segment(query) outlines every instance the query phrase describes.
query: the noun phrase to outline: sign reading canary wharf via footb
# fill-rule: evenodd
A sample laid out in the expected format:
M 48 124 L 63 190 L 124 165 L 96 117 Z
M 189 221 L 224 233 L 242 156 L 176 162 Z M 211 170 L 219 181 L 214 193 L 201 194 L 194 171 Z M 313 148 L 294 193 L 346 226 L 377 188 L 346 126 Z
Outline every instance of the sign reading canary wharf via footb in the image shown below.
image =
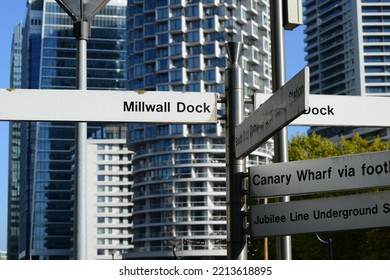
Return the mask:
M 390 192 L 380 192 L 360 195 L 355 195 L 321 199 L 317 199 L 278 203 L 255 205 L 251 207 L 251 231 L 253 237 L 277 236 L 284 235 L 330 231 L 347 230 L 390 226 Z
M 390 151 L 383 151 L 345 156 L 279 163 L 259 166 L 249 168 L 250 188 L 250 195 L 253 197 L 267 197 L 304 194 L 359 189 L 377 187 L 390 186 Z
M 0 120 L 15 121 L 49 121 L 102 122 L 135 122 L 168 123 L 217 123 L 217 93 L 198 93 L 158 92 L 113 91 L 75 90 L 35 90 L 17 89 L 11 90 L 1 89 L 0 94 Z

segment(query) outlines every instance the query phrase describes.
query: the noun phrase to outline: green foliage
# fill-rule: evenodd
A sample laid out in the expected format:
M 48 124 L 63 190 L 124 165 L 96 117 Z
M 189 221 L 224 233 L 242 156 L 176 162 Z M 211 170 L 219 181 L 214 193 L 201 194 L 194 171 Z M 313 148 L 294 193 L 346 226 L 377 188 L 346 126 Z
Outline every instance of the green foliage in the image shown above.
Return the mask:
M 381 228 L 379 229 L 368 229 L 334 232 L 328 232 L 320 234 L 321 239 L 327 241 L 332 239 L 332 255 L 333 259 L 347 259 L 354 260 L 361 259 L 365 260 L 374 259 L 390 259 L 390 228 Z M 289 144 L 289 160 L 293 161 L 346 155 L 386 150 L 390 150 L 390 142 L 386 141 L 382 141 L 379 137 L 370 142 L 356 134 L 350 139 L 341 138 L 338 143 L 334 143 L 328 139 L 312 133 L 310 136 L 300 135 L 293 138 Z M 303 234 L 292 236 L 292 253 L 293 259 L 309 260 L 328 259 L 328 250 L 327 245 L 320 242 L 317 238 L 315 234 Z M 261 259 L 263 256 L 264 240 L 251 240 L 248 254 L 250 259 Z M 307 199 L 315 197 L 326 197 L 338 195 L 346 195 L 345 191 L 344 193 L 327 193 L 308 196 L 293 197 L 292 200 L 303 199 Z M 274 259 L 275 238 L 269 238 L 269 249 L 270 259 Z M 374 189 L 369 191 L 379 191 L 384 189 Z
M 312 133 L 310 136 L 306 136 L 302 135 L 294 137 L 289 144 L 289 161 L 312 159 L 353 154 L 386 150 L 390 150 L 390 142 L 384 141 L 377 137 L 371 142 L 368 141 L 357 134 L 356 134 L 349 140 L 342 137 L 339 143 L 334 143 L 328 139 Z
M 294 137 L 289 144 L 289 161 L 313 159 L 325 157 L 336 156 L 337 154 L 337 149 L 334 143 L 328 139 L 327 139 L 315 134 L 308 136 L 302 136 L 304 135 Z

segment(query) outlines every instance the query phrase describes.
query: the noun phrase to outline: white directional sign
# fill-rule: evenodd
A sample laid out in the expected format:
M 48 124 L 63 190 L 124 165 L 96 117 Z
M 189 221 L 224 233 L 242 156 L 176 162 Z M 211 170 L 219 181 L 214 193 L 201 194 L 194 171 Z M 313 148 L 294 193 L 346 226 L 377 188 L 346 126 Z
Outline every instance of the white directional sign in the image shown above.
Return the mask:
M 306 67 L 283 86 L 255 111 L 246 118 L 235 130 L 235 146 L 236 158 L 242 158 L 249 154 L 264 142 L 274 135 L 278 130 L 287 125 L 293 120 L 308 109 L 309 83 L 309 68 Z
M 278 236 L 305 233 L 314 233 L 328 231 L 333 231 L 357 229 L 383 227 L 390 227 L 390 192 L 377 192 L 368 194 L 319 199 L 295 201 L 291 202 L 256 205 L 251 207 L 251 227 L 252 237 Z
M 11 91 L 3 89 L 0 93 L 0 120 L 19 121 L 27 120 L 32 121 L 67 121 L 108 122 L 136 122 L 169 123 L 217 123 L 217 95 L 213 93 L 195 93 L 159 92 L 110 91 L 50 90 L 34 90 L 16 89 Z
M 315 193 L 333 191 L 337 191 L 357 189 L 386 186 L 390 186 L 390 151 L 384 151 L 380 152 L 364 153 L 355 155 L 308 160 L 283 163 L 278 163 L 253 167 L 249 167 L 250 189 L 250 193 L 252 197 L 266 197 L 290 195 Z
M 390 97 L 356 96 L 316 95 L 309 95 L 309 107 L 307 111 L 290 123 L 290 125 L 309 126 L 351 126 L 374 127 L 390 127 Z M 269 98 L 271 98 L 272 94 L 259 94 L 261 93 L 255 95 L 255 108 L 257 108 Z

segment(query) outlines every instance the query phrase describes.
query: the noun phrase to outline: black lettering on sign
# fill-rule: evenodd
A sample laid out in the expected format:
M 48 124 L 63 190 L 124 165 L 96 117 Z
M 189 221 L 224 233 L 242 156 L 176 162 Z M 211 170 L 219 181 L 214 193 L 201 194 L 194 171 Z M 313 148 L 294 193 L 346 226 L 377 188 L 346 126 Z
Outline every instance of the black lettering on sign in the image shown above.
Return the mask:
M 321 115 L 335 115 L 334 110 L 334 108 L 329 105 L 325 106 L 327 107 L 309 107 L 309 109 L 304 112 L 304 114 Z

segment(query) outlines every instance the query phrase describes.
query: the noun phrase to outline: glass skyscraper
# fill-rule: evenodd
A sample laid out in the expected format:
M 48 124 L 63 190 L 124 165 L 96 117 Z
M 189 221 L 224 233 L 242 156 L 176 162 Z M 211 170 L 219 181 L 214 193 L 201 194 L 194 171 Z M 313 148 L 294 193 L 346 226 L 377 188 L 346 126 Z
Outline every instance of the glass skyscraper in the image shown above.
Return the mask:
M 35 122 L 21 124 L 21 152 L 20 221 L 19 259 L 73 259 L 74 209 L 74 166 L 75 124 L 66 122 Z M 76 88 L 76 42 L 73 36 L 73 23 L 70 18 L 58 5 L 54 0 L 29 0 L 23 43 L 23 56 L 22 87 L 33 89 L 67 89 L 72 90 Z M 88 44 L 88 89 L 124 89 L 126 81 L 125 61 L 126 57 L 126 0 L 111 0 L 91 22 L 91 34 Z M 91 136 L 104 126 L 104 124 L 90 124 L 88 136 Z
M 386 0 L 333 0 L 329 1 L 315 0 L 306 0 L 304 4 L 305 12 L 306 55 L 306 59 L 310 68 L 310 94 L 328 94 L 366 96 L 390 96 L 390 89 L 389 85 L 390 77 L 388 73 L 390 69 L 387 65 L 390 60 L 390 28 L 388 24 L 390 17 L 390 1 Z M 385 139 L 389 139 L 390 130 L 386 128 L 381 129 L 375 128 L 312 128 L 311 132 L 316 132 L 324 136 L 337 138 L 341 135 L 350 136 L 357 132 L 369 140 L 378 135 Z
M 189 259 L 211 259 L 226 258 L 226 171 L 224 122 L 215 125 L 193 124 L 129 124 L 128 144 L 133 151 L 134 201 L 133 220 L 134 250 L 123 256 L 128 259 L 147 259 L 174 258 L 172 250 L 176 247 L 176 255 Z M 226 41 L 239 41 L 245 43 L 246 47 L 240 64 L 245 72 L 245 95 L 250 98 L 256 92 L 271 93 L 271 75 L 269 9 L 269 1 L 257 0 L 238 1 L 200 0 L 163 0 L 153 1 L 129 0 L 127 12 L 128 88 L 132 90 L 146 90 L 192 92 L 216 92 L 224 95 L 224 72 L 227 65 L 227 57 L 224 45 Z M 270 141 L 248 157 L 247 165 L 259 165 L 271 161 L 274 144 Z M 221 103 L 219 113 L 224 115 L 224 107 Z
M 9 137 L 9 145 L 10 151 L 9 156 L 8 201 L 8 220 L 7 245 L 8 259 L 13 260 L 18 258 L 19 228 L 19 202 L 20 180 L 20 122 L 10 122 Z M 19 23 L 14 29 L 12 44 L 11 74 L 10 85 L 11 88 L 21 88 L 22 72 L 22 47 L 23 27 L 23 23 Z

